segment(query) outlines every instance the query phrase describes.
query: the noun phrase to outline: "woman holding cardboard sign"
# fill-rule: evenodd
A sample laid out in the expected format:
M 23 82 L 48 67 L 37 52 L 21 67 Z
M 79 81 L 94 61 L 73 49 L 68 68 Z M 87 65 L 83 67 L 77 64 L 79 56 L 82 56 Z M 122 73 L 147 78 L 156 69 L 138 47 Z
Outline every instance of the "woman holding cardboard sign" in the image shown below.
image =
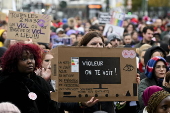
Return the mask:
M 41 60 L 43 60 L 42 63 L 42 68 L 40 69 L 38 69 L 35 71 L 36 75 L 40 76 L 46 80 L 47 81 L 49 81 L 51 77 L 50 78 L 51 74 L 51 61 L 53 58 L 53 56 L 51 52 L 49 52 L 51 51 L 47 49 L 43 49 L 42 54 L 43 59 Z
M 92 47 L 103 48 L 105 47 L 104 42 L 104 40 L 101 34 L 97 32 L 90 32 L 85 35 L 84 36 L 80 42 L 79 45 L 80 46 Z M 115 109 L 114 111 L 114 102 L 112 101 L 108 102 L 100 102 L 94 106 L 97 106 L 95 107 L 97 108 L 92 110 L 96 111 L 94 110 L 102 112 L 114 113 Z M 139 84 L 140 80 L 140 77 L 137 77 L 137 81 Z M 87 109 L 86 108 L 85 113 L 87 112 L 88 113 Z M 125 101 L 124 103 L 126 103 Z
M 33 44 L 16 43 L 9 48 L 3 56 L 1 60 L 2 72 L 0 78 L 0 91 L 1 89 L 0 98 L 0 102 L 4 102 L 8 101 L 14 104 L 20 109 L 22 113 L 59 113 L 58 103 L 50 99 L 50 91 L 49 86 L 44 79 L 36 75 L 34 71 L 38 68 L 42 67 L 41 66 L 41 50 L 37 45 Z M 67 109 L 82 109 L 83 105 L 88 107 L 93 106 L 98 100 L 93 99 L 92 97 L 89 101 L 81 103 L 73 103 L 69 104 L 65 103 L 60 103 L 60 108 Z M 81 104 L 81 107 L 78 105 Z
M 102 35 L 100 33 L 96 32 L 90 32 L 85 35 L 84 36 L 81 41 L 80 40 L 79 46 L 94 47 L 100 48 L 104 48 L 104 39 Z M 90 113 L 87 111 L 92 111 L 93 109 L 93 111 L 97 113 L 97 111 L 100 112 L 104 112 L 102 113 L 106 112 L 110 113 L 114 113 L 114 103 L 110 101 L 111 102 L 99 102 L 99 103 L 95 105 L 95 108 L 88 108 L 84 110 L 84 113 Z M 88 109 L 92 109 L 90 110 Z
M 90 32 L 85 35 L 84 36 L 81 41 L 80 40 L 79 46 L 94 47 L 96 47 L 103 48 L 104 46 L 104 39 L 102 35 L 100 33 L 96 32 Z

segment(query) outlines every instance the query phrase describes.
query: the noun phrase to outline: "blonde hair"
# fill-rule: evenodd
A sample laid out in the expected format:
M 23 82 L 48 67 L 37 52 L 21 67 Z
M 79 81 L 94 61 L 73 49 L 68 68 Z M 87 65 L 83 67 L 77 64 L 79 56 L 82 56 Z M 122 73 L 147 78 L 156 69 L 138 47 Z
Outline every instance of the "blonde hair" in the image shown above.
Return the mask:
M 73 27 L 74 28 L 76 20 L 72 17 L 68 19 L 68 26 Z
M 144 50 L 146 50 L 152 47 L 150 44 L 143 44 L 140 48 L 136 48 L 136 51 L 140 56 L 142 52 Z

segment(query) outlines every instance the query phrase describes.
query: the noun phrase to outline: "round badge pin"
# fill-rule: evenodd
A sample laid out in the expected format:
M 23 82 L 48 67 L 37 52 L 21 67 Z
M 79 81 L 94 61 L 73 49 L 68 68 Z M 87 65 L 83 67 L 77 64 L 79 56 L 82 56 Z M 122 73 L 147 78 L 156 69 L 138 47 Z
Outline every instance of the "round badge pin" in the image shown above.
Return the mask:
M 123 50 L 122 53 L 123 58 L 128 58 L 129 56 L 129 51 L 127 50 Z
M 136 57 L 136 52 L 134 50 L 130 50 L 130 52 L 129 57 L 133 59 L 134 58 Z
M 34 92 L 30 92 L 28 95 L 28 97 L 32 100 L 36 100 L 37 96 Z

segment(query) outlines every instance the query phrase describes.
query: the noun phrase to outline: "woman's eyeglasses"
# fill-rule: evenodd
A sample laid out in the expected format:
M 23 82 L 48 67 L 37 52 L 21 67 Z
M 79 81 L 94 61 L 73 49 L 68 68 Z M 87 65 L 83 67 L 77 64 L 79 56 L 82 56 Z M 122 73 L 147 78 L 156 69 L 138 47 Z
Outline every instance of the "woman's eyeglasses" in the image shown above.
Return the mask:
M 166 69 L 166 66 L 164 65 L 160 66 L 162 65 L 156 65 L 155 68 L 160 69 Z

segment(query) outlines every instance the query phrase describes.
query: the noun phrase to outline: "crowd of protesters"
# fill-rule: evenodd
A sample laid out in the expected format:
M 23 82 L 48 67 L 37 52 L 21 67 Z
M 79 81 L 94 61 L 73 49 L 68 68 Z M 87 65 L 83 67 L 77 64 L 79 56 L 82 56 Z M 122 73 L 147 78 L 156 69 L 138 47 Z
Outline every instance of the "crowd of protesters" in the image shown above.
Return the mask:
M 122 113 L 126 112 L 133 113 L 166 113 L 170 112 L 170 103 L 169 105 L 170 97 L 170 75 L 169 71 L 170 63 L 170 57 L 169 53 L 170 47 L 170 20 L 168 17 L 162 18 L 155 18 L 153 19 L 145 15 L 143 18 L 126 18 L 123 23 L 124 32 L 122 36 L 117 35 L 114 31 L 114 29 L 109 28 L 108 32 L 103 36 L 103 32 L 105 28 L 105 24 L 100 24 L 96 17 L 88 20 L 84 20 L 79 17 L 74 17 L 66 19 L 60 19 L 51 21 L 51 32 L 49 38 L 51 43 L 40 43 L 34 42 L 30 39 L 27 41 L 21 41 L 8 39 L 7 34 L 8 33 L 7 28 L 8 23 L 4 20 L 0 20 L 0 55 L 1 59 L 0 64 L 1 64 L 0 69 L 1 72 L 0 77 L 0 113 L 1 111 L 1 105 L 6 106 L 12 106 L 15 108 L 15 112 L 11 111 L 9 112 L 16 113 L 62 113 L 67 110 L 70 113 L 91 113 L 99 111 L 110 113 Z M 137 67 L 137 82 L 139 86 L 138 89 L 138 101 L 108 102 L 98 102 L 99 100 L 93 97 L 86 102 L 70 103 L 58 103 L 50 99 L 50 92 L 54 91 L 53 86 L 52 88 L 50 79 L 51 73 L 51 60 L 54 57 L 50 51 L 55 47 L 53 40 L 59 38 L 71 38 L 71 46 L 75 46 L 109 48 L 136 48 L 137 57 L 139 60 Z M 9 111 L 9 107 L 8 109 L 3 108 L 3 112 L 5 110 Z

